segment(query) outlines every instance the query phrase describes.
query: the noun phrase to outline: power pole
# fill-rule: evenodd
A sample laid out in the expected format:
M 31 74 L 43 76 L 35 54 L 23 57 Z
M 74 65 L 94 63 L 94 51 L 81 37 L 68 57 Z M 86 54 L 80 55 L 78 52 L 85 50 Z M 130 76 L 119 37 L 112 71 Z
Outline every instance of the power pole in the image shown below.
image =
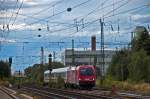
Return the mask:
M 131 44 L 129 45 L 132 50 L 132 42 L 134 38 L 134 32 L 131 32 Z
M 11 77 L 11 69 L 12 61 L 12 57 L 9 57 L 9 74 Z
M 0 40 L 0 50 L 1 52 L 2 43 Z
M 56 57 L 56 53 L 57 52 L 53 51 L 53 61 L 55 61 Z
M 45 48 L 41 47 L 41 65 L 45 64 L 44 63 L 44 49 Z
M 74 19 L 74 23 L 76 28 L 77 33 L 79 31 L 78 24 L 78 23 L 77 19 Z
M 100 71 L 100 75 L 102 78 L 103 79 L 105 68 L 105 63 L 104 59 L 105 59 L 104 46 L 104 31 L 103 26 L 104 28 L 104 21 L 103 23 L 102 19 L 100 19 L 101 33 L 101 64 Z
M 21 71 L 19 69 L 19 80 L 18 89 L 20 89 L 21 83 Z
M 43 67 L 44 63 L 44 49 L 45 48 L 41 47 L 41 64 L 39 68 L 41 69 L 41 71 L 40 75 L 41 73 L 40 77 L 40 81 L 43 82 L 44 78 L 44 71 Z
M 74 52 L 74 40 L 72 38 L 72 65 L 74 66 L 75 65 L 75 61 Z
M 131 43 L 134 37 L 134 32 L 131 32 Z

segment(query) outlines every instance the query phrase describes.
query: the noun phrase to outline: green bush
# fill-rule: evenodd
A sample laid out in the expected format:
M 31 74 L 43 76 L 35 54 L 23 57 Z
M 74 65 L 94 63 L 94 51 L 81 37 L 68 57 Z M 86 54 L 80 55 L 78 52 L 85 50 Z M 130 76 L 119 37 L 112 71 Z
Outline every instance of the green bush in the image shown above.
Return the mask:
M 8 86 L 9 84 L 9 82 L 7 81 L 3 81 L 1 80 L 0 82 L 0 86 Z
M 50 78 L 49 83 L 48 84 L 49 88 L 55 88 L 56 86 L 56 82 Z
M 96 86 L 98 87 L 111 88 L 112 84 L 113 84 L 113 80 L 111 76 L 108 76 L 103 79 L 100 79 L 100 78 L 96 80 Z
M 64 83 L 65 85 L 64 80 L 60 75 L 57 79 L 57 86 L 55 87 L 60 88 L 64 88 Z

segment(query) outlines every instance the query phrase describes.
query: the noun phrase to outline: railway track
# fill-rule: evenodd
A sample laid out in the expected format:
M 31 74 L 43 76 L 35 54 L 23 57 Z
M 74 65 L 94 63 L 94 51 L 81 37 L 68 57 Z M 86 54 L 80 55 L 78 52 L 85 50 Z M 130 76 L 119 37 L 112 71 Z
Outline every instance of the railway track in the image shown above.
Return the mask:
M 134 91 L 130 91 L 120 90 L 116 92 L 119 97 L 124 97 L 130 99 L 150 99 L 150 95 L 140 94 L 142 93 L 137 93 Z M 111 91 L 111 89 L 101 88 L 94 88 L 93 90 L 105 91 L 110 93 Z
M 0 90 L 6 94 L 12 99 L 19 99 L 13 94 L 17 94 L 16 93 L 9 89 L 5 87 L 0 87 Z M 0 99 L 2 98 L 1 96 Z M 7 96 L 7 98 L 8 98 L 8 97 Z
M 60 99 L 150 99 L 150 96 L 146 96 L 138 94 L 136 94 L 125 92 L 117 92 L 117 95 L 113 96 L 110 96 L 110 94 L 111 90 L 101 89 L 84 90 L 72 89 L 60 89 L 50 88 L 52 89 L 43 87 L 31 86 L 33 87 L 29 86 L 25 86 L 27 87 L 23 87 L 23 90 L 28 92 L 28 89 L 31 93 L 32 92 L 39 95 L 47 97 L 51 97 L 51 98 L 54 97 L 53 99 L 57 99 L 55 98 Z
M 58 94 L 58 93 L 46 91 L 45 90 L 41 90 L 33 88 L 24 87 L 20 89 L 22 90 L 21 91 L 34 94 L 34 96 L 37 96 L 44 97 L 44 99 L 50 99 L 48 98 L 53 99 L 73 99 L 75 98 L 63 95 Z
M 27 92 L 31 92 L 36 95 L 39 95 L 45 97 L 52 99 L 114 99 L 114 97 L 107 96 L 97 95 L 83 93 L 71 91 L 59 89 L 55 89 L 41 88 L 37 88 L 33 87 L 35 88 L 27 87 L 22 87 L 22 89 L 20 90 Z

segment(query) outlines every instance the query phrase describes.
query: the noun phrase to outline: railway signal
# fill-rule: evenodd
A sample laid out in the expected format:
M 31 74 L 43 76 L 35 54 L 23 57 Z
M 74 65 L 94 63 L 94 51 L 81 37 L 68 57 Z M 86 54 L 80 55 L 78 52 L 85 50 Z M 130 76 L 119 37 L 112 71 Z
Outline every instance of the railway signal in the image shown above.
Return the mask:
M 49 57 L 49 72 L 50 70 L 49 75 L 49 80 L 51 78 L 52 66 L 52 55 L 50 53 L 48 57 Z
M 21 71 L 19 69 L 19 78 L 18 89 L 20 89 L 21 83 Z
M 52 71 L 52 56 L 53 55 L 49 54 L 49 70 Z
M 11 66 L 12 62 L 12 57 L 9 57 L 9 66 Z

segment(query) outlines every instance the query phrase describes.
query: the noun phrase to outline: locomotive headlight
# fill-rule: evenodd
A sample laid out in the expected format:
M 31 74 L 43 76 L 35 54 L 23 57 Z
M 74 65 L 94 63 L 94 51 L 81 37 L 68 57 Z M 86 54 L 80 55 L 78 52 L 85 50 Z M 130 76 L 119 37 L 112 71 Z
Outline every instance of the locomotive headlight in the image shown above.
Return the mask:
M 94 77 L 93 80 L 95 80 Z
M 81 78 L 78 79 L 81 80 Z

